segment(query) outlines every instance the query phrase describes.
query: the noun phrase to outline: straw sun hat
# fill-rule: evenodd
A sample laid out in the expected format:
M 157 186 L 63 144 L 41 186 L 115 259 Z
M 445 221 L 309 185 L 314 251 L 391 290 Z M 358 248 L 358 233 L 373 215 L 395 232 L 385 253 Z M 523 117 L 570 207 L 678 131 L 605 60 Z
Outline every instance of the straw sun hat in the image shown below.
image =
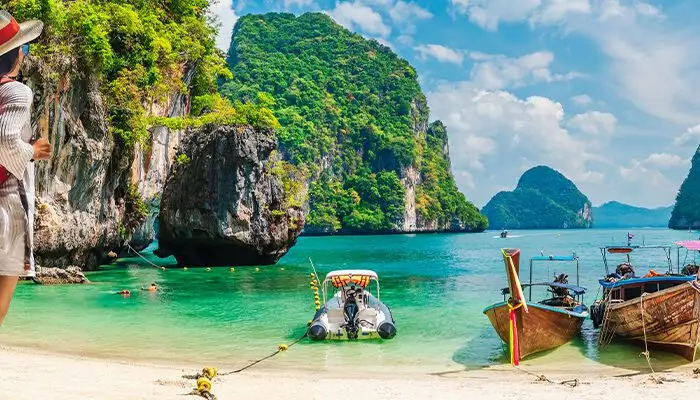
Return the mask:
M 41 34 L 43 27 L 43 23 L 37 20 L 33 20 L 19 23 L 5 10 L 0 10 L 0 57 L 8 52 L 34 40 Z

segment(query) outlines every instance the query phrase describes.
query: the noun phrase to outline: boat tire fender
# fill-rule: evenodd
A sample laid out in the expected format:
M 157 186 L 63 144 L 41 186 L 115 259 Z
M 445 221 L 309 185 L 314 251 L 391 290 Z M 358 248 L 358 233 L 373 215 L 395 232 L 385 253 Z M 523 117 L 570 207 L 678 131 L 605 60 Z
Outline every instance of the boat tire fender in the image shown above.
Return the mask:
M 390 322 L 386 321 L 382 323 L 377 327 L 377 331 L 379 335 L 382 339 L 391 339 L 396 335 L 397 331 L 395 325 Z

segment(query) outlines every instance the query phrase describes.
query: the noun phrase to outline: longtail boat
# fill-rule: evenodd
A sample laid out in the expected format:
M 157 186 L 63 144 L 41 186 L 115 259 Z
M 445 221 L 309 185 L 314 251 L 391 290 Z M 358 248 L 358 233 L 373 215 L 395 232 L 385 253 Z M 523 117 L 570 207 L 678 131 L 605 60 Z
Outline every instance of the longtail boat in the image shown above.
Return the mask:
M 588 317 L 588 311 L 581 301 L 586 289 L 578 286 L 579 276 L 579 265 L 577 256 L 539 256 L 530 258 L 529 284 L 520 284 L 519 273 L 520 249 L 502 249 L 502 253 L 508 282 L 508 287 L 501 290 L 505 300 L 486 307 L 483 311 L 502 340 L 508 344 L 512 364 L 518 365 L 519 360 L 536 353 L 555 348 L 568 342 L 579 333 L 583 320 Z M 553 282 L 532 283 L 533 262 L 576 262 L 576 285 L 568 285 L 567 274 L 559 274 Z M 533 288 L 549 287 L 550 296 L 536 303 L 532 303 Z M 522 288 L 528 288 L 529 296 L 526 301 Z
M 681 273 L 680 264 L 674 274 L 671 256 L 671 246 L 635 246 L 630 244 L 631 235 L 628 235 L 628 246 L 607 246 L 601 248 L 606 274 L 599 282 L 603 290 L 602 298 L 591 305 L 591 317 L 596 328 L 600 328 L 599 343 L 603 347 L 615 338 L 630 341 L 645 347 L 675 353 L 691 362 L 695 361 L 696 349 L 698 345 L 700 316 L 700 286 L 697 275 Z M 662 273 L 656 272 L 653 266 L 647 267 L 649 272 L 642 276 L 637 276 L 635 270 L 643 267 L 632 265 L 630 253 L 649 249 L 663 250 L 666 257 L 667 269 Z M 613 254 L 622 254 L 626 256 L 626 260 L 618 264 L 614 272 L 610 271 L 607 256 Z

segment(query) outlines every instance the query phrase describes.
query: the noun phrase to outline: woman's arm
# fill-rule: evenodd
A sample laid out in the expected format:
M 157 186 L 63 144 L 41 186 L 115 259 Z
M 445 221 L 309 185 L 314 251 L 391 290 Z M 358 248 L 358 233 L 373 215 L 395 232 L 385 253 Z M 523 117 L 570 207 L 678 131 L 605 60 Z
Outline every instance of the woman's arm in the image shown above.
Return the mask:
M 23 127 L 29 122 L 32 97 L 32 93 L 30 88 L 18 82 L 11 82 L 0 86 L 0 165 L 4 166 L 9 172 L 18 179 L 22 180 L 27 165 L 34 156 L 34 149 L 32 145 L 23 141 L 21 136 Z

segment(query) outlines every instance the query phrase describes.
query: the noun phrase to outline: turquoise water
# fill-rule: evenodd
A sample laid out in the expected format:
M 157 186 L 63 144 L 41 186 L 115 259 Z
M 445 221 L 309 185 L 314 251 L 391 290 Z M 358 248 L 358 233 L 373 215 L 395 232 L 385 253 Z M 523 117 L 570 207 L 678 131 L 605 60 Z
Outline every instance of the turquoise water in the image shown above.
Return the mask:
M 279 343 L 288 343 L 304 333 L 306 322 L 314 315 L 313 294 L 309 288 L 310 256 L 322 276 L 333 269 L 368 268 L 379 272 L 381 299 L 391 307 L 399 329 L 396 338 L 387 342 L 314 343 L 304 339 L 290 351 L 265 363 L 265 367 L 322 370 L 369 364 L 364 370 L 385 370 L 387 366 L 400 366 L 428 372 L 478 368 L 506 362 L 503 346 L 482 311 L 485 306 L 503 299 L 499 288 L 506 286 L 500 248 L 504 246 L 522 248 L 524 260 L 535 254 L 577 254 L 581 259 L 581 285 L 590 289 L 585 302 L 591 304 L 598 289 L 597 280 L 604 272 L 598 246 L 625 243 L 627 231 L 605 230 L 570 230 L 566 231 L 513 231 L 510 238 L 500 239 L 497 231 L 480 234 L 447 234 L 303 238 L 278 265 L 260 268 L 240 267 L 233 272 L 226 268 L 181 270 L 150 255 L 149 259 L 174 268 L 160 271 L 137 258 L 124 260 L 87 275 L 94 284 L 73 286 L 43 286 L 26 283 L 19 286 L 4 326 L 0 330 L 0 343 L 96 356 L 156 361 L 238 366 L 274 351 Z M 611 365 L 641 370 L 646 367 L 637 347 L 618 344 L 599 352 L 590 320 L 585 322 L 582 335 L 571 343 L 527 362 L 537 365 Z M 635 230 L 635 241 L 658 244 L 695 237 L 687 232 Z M 575 283 L 575 268 L 570 264 L 536 267 L 534 280 L 551 280 L 555 271 L 568 272 L 570 283 Z M 659 250 L 636 255 L 637 264 L 653 264 L 664 270 L 664 254 Z M 679 357 L 652 352 L 655 368 L 670 367 L 684 362 Z M 155 294 L 137 290 L 155 280 L 164 291 Z M 126 298 L 113 293 L 121 289 L 131 289 L 132 295 Z M 527 272 L 527 261 L 522 262 L 521 271 Z

